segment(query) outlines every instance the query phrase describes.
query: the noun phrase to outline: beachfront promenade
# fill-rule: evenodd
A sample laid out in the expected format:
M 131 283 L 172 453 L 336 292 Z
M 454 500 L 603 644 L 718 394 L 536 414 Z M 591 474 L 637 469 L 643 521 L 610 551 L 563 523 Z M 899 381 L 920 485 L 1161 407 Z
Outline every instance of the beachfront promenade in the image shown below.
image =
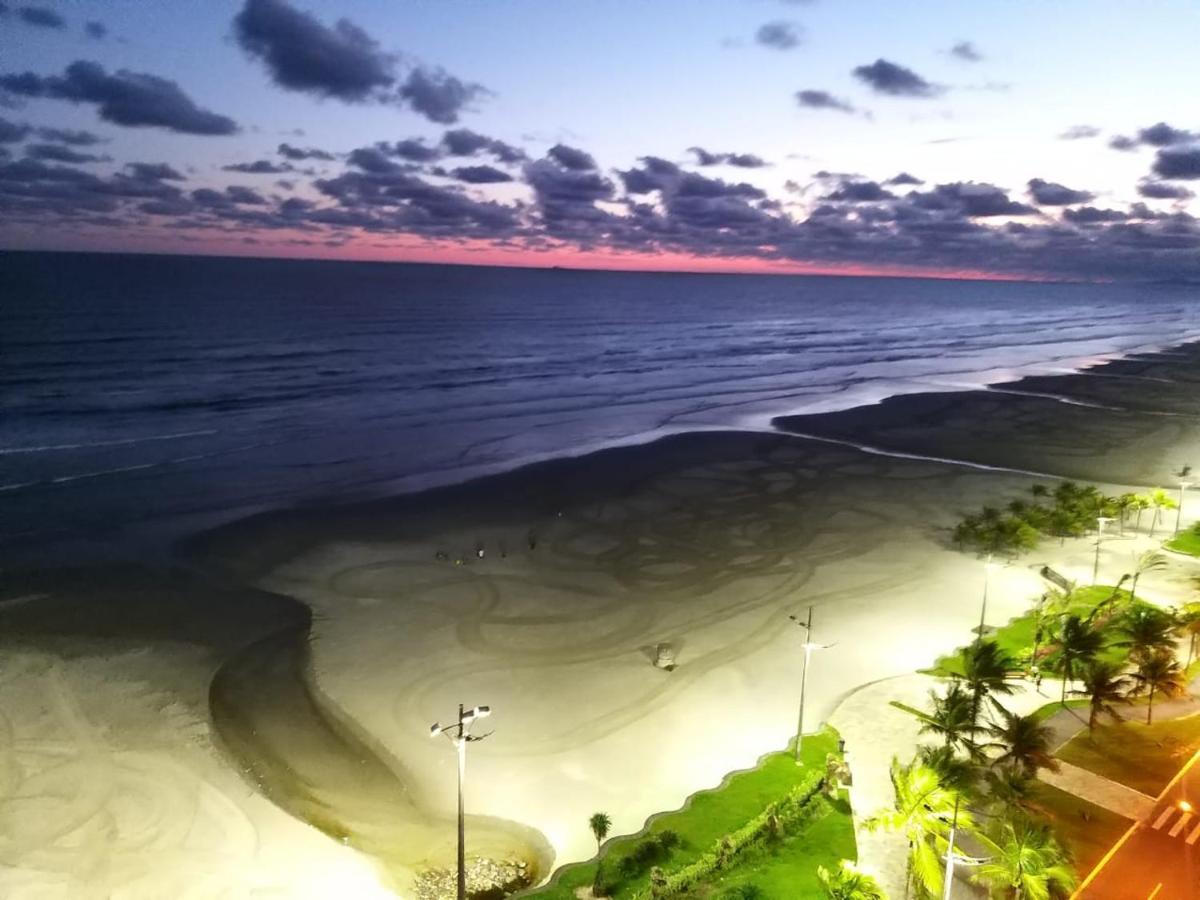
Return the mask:
M 874 875 L 891 897 L 904 896 L 909 848 L 904 834 L 868 828 L 863 823 L 879 810 L 890 808 L 895 798 L 890 772 L 891 759 L 910 760 L 922 744 L 936 744 L 937 740 L 920 735 L 921 722 L 905 708 L 925 708 L 930 692 L 944 685 L 944 679 L 917 673 L 872 682 L 853 691 L 841 701 L 828 720 L 845 738 L 847 760 L 854 778 L 851 793 L 860 868 Z M 1126 819 L 1147 824 L 1178 798 L 1182 788 L 1165 791 L 1166 800 L 1158 800 L 1084 769 L 1063 762 L 1060 772 L 1040 771 L 1039 778 L 1046 783 Z M 1140 597 L 1165 608 L 1192 601 L 1196 590 L 1190 579 L 1200 574 L 1200 559 L 1171 553 L 1171 567 L 1146 579 L 1139 588 Z M 1154 828 L 1141 828 L 1138 840 L 1124 850 L 1111 871 L 1080 896 L 1094 900 L 1119 900 L 1130 897 L 1124 887 L 1143 845 L 1160 845 Z M 1045 707 L 1057 705 L 1062 681 L 1046 677 L 1037 686 L 1029 679 L 1017 680 L 1015 692 L 1004 700 L 1006 709 L 1025 716 Z M 1081 574 L 1094 563 L 1094 540 L 1083 538 L 1030 555 L 1064 573 Z M 1102 544 L 1101 572 L 1118 574 L 1133 554 L 1157 548 L 1162 542 L 1131 533 Z M 1025 576 L 1039 566 L 1024 560 L 1008 578 L 996 578 L 991 586 L 994 608 L 1006 609 L 1021 603 L 1022 592 L 1039 586 Z M 1065 709 L 1046 720 L 1053 730 L 1055 749 L 1086 728 L 1086 712 Z M 1190 697 L 1156 704 L 1157 721 L 1200 713 L 1200 700 Z M 1187 853 L 1187 872 L 1200 870 L 1200 847 L 1183 842 L 1176 850 Z M 1146 863 L 1146 873 L 1161 872 L 1169 855 L 1155 852 Z M 990 626 L 1003 624 L 1004 619 L 988 617 Z M 1190 686 L 1193 693 L 1200 691 L 1200 680 Z M 1136 706 L 1129 714 L 1136 719 L 1141 714 Z M 1152 881 L 1145 897 L 1156 887 Z M 1151 874 L 1138 874 L 1142 882 Z M 1188 896 L 1169 892 L 1162 896 Z M 972 896 L 963 888 L 960 896 Z

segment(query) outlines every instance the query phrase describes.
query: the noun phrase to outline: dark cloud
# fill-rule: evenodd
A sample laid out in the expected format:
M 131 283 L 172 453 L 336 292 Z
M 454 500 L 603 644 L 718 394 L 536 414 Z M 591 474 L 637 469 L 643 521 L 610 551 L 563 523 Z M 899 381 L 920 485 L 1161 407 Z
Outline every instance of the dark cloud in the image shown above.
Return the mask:
M 1102 209 L 1090 206 L 1086 206 L 1076 209 L 1068 209 L 1063 211 L 1063 219 L 1081 225 L 1093 225 L 1105 223 L 1123 222 L 1128 220 L 1128 215 L 1120 211 L 1112 209 Z
M 37 128 L 38 135 L 48 141 L 76 146 L 93 146 L 105 142 L 105 139 L 89 131 L 83 130 L 62 129 L 47 127 Z
M 888 191 L 875 181 L 844 181 L 836 189 L 825 197 L 826 200 L 845 201 L 854 203 L 863 202 L 874 202 L 896 198 L 894 194 Z
M 1200 136 L 1195 133 L 1175 128 L 1164 122 L 1160 122 L 1153 125 L 1139 130 L 1137 134 L 1138 139 L 1141 143 L 1155 147 L 1166 147 L 1186 143 L 1197 140 Z
M 399 55 L 384 50 L 365 30 L 344 18 L 331 26 L 281 0 L 247 0 L 233 22 L 236 39 L 247 54 L 264 62 L 274 83 L 285 89 L 348 102 L 398 103 L 407 106 L 434 122 L 452 124 L 469 104 L 488 93 L 482 85 L 461 80 L 439 68 L 420 65 L 413 67 L 402 80 L 397 74 Z
M 1046 181 L 1035 177 L 1028 182 L 1028 192 L 1035 203 L 1045 206 L 1063 206 L 1090 202 L 1095 196 L 1092 192 L 1072 189 L 1060 184 Z
M 1123 135 L 1116 135 L 1109 140 L 1108 145 L 1111 148 L 1120 151 L 1131 151 L 1137 149 L 1139 145 L 1139 141 L 1135 138 Z
M 489 93 L 482 85 L 463 81 L 439 68 L 419 66 L 411 71 L 399 90 L 399 95 L 414 108 L 432 121 L 442 124 L 452 124 L 458 121 L 459 114 L 476 99 Z
M 1076 140 L 1092 138 L 1100 135 L 1100 129 L 1089 125 L 1075 125 L 1068 128 L 1057 136 L 1064 140 Z
M 31 130 L 30 126 L 13 122 L 0 116 L 0 144 L 20 142 L 26 138 Z
M 839 98 L 824 90 L 805 89 L 795 92 L 795 99 L 800 106 L 805 108 L 834 110 L 849 113 L 856 113 L 856 108 L 848 102 Z
M 310 14 L 297 10 L 282 0 L 247 0 L 233 22 L 236 39 L 246 52 L 264 63 L 276 84 L 285 89 L 356 102 L 374 99 L 395 83 L 395 56 L 381 50 L 377 42 L 359 27 L 343 18 L 330 28 Z
M 770 165 L 759 156 L 747 153 L 734 153 L 728 152 L 718 153 L 710 152 L 698 146 L 689 147 L 689 151 L 695 155 L 700 166 L 711 166 L 723 164 L 741 168 L 761 168 Z
M 398 141 L 390 145 L 383 143 L 376 145 L 387 154 L 393 156 L 413 162 L 428 162 L 438 159 L 442 156 L 442 152 L 439 148 L 425 144 L 423 140 L 410 138 Z
M 357 148 L 349 153 L 348 160 L 350 164 L 368 173 L 383 174 L 403 172 L 403 168 L 390 160 L 384 147 L 378 146 Z
M 801 43 L 803 30 L 800 26 L 793 22 L 781 20 L 764 23 L 756 32 L 755 40 L 759 45 L 778 50 L 786 50 L 794 48 Z
M 627 192 L 633 195 L 642 195 L 668 188 L 682 176 L 683 170 L 673 162 L 654 156 L 641 157 L 642 167 L 618 172 Z
M 911 192 L 907 198 L 912 205 L 920 209 L 952 212 L 967 217 L 1021 216 L 1037 212 L 1034 208 L 1011 199 L 1003 189 L 986 183 L 966 182 L 938 184 L 931 192 Z
M 287 143 L 280 143 L 277 148 L 277 153 L 287 159 L 293 161 L 311 160 L 330 161 L 335 159 L 334 155 L 321 149 L 310 147 L 306 148 L 296 147 Z
M 596 226 L 608 223 L 615 217 L 595 205 L 599 201 L 612 200 L 615 195 L 615 188 L 612 182 L 595 170 L 594 163 L 589 169 L 563 165 L 560 153 L 525 164 L 523 172 L 526 180 L 533 189 L 537 206 L 544 224 L 548 231 L 558 237 L 573 237 L 587 245 L 603 237 L 604 231 Z
M 1200 179 L 1200 146 L 1179 148 L 1168 147 L 1157 151 L 1153 169 L 1154 174 L 1164 179 L 1178 179 L 1183 180 Z
M 912 185 L 920 185 L 925 184 L 923 180 L 916 177 L 907 172 L 901 172 L 886 181 L 886 184 L 895 186 Z
M 166 163 L 151 163 L 136 162 L 127 164 L 126 168 L 132 173 L 132 177 L 142 181 L 181 181 L 186 180 L 185 176 Z
M 102 40 L 108 35 L 108 29 L 102 22 L 94 20 L 88 20 L 84 26 L 84 31 L 87 37 L 96 40 Z
M 978 62 L 983 60 L 983 56 L 971 41 L 959 41 L 952 46 L 948 52 L 953 56 L 960 60 L 968 62 Z
M 80 152 L 62 144 L 45 143 L 27 145 L 25 152 L 28 157 L 39 160 L 75 164 L 107 161 L 111 158 L 105 156 L 99 156 Z
M 912 70 L 879 57 L 873 64 L 857 66 L 852 72 L 854 76 L 868 85 L 876 92 L 884 95 L 929 98 L 941 93 L 941 88 L 927 81 Z
M 450 156 L 474 156 L 482 152 L 490 154 L 499 162 L 512 163 L 524 161 L 528 158 L 524 151 L 499 139 L 492 138 L 464 128 L 445 131 L 442 140 L 442 145 Z
M 232 202 L 241 204 L 254 205 L 264 205 L 266 201 L 262 196 L 250 188 L 242 186 L 230 186 L 226 188 L 226 195 Z
M 1191 198 L 1195 195 L 1192 191 L 1181 185 L 1177 185 L 1151 180 L 1144 180 L 1138 184 L 1137 190 L 1140 195 L 1147 198 L 1158 199 L 1186 200 Z
M 281 164 L 268 160 L 259 160 L 252 162 L 231 164 L 221 167 L 225 171 L 236 172 L 246 174 L 280 174 L 293 171 L 293 167 L 286 163 Z
M 513 176 L 503 170 L 487 165 L 478 165 L 454 168 L 450 173 L 451 177 L 466 183 L 477 184 L 502 183 L 514 181 Z
M 239 130 L 233 120 L 197 106 L 174 82 L 150 74 L 119 70 L 110 75 L 97 63 L 78 60 L 67 67 L 63 76 L 39 76 L 30 72 L 0 76 L 0 87 L 20 96 L 43 97 L 96 105 L 101 118 L 112 123 L 132 127 L 146 126 L 159 127 L 178 132 L 202 135 L 229 135 Z
M 317 208 L 295 197 L 281 204 L 280 210 L 287 218 L 313 225 L 361 228 L 368 231 L 385 232 L 401 231 L 432 237 L 476 237 L 494 239 L 504 238 L 515 232 L 518 222 L 514 209 L 497 203 L 474 200 L 459 189 L 438 187 L 389 162 L 390 168 L 372 171 L 349 172 L 332 179 L 319 179 L 314 183 L 321 193 L 337 202 L 335 207 Z
M 597 166 L 595 159 L 589 154 L 581 150 L 560 143 L 551 148 L 548 152 L 548 156 L 558 163 L 564 168 L 573 171 L 586 171 L 595 170 Z
M 49 8 L 29 5 L 25 5 L 16 8 L 17 16 L 26 24 L 38 27 L 54 29 L 65 29 L 67 22 L 57 11 Z

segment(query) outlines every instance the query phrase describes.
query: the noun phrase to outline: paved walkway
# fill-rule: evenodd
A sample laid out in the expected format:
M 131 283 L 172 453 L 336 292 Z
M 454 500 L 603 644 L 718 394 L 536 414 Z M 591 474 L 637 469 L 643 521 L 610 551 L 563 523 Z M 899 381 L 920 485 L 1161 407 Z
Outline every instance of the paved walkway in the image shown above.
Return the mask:
M 1057 773 L 1046 770 L 1040 771 L 1038 777 L 1043 782 L 1131 820 L 1139 820 L 1148 816 L 1154 806 L 1154 799 L 1128 787 L 1071 764 L 1060 761 L 1061 770 Z

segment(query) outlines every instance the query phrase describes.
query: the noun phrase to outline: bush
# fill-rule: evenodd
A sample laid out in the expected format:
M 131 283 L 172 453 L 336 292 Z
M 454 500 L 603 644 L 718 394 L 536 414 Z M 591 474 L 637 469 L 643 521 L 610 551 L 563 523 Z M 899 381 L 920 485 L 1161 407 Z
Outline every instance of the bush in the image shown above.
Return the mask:
M 752 883 L 727 888 L 718 895 L 721 900 L 765 900 L 765 895 L 761 888 Z
M 618 871 L 624 880 L 632 880 L 652 866 L 662 862 L 670 853 L 671 849 L 679 844 L 679 836 L 674 832 L 667 829 L 660 833 L 648 835 L 636 844 L 619 862 Z

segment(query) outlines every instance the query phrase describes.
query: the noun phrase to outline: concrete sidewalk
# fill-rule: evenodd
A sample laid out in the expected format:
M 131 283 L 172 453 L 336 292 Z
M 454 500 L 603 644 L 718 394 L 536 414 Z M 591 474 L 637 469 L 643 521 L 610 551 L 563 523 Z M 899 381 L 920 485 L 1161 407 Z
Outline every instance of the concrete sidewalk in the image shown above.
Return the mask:
M 1131 820 L 1140 820 L 1149 815 L 1154 806 L 1154 799 L 1133 789 L 1071 764 L 1060 761 L 1060 771 L 1056 773 L 1048 770 L 1040 770 L 1038 778 L 1045 783 Z

